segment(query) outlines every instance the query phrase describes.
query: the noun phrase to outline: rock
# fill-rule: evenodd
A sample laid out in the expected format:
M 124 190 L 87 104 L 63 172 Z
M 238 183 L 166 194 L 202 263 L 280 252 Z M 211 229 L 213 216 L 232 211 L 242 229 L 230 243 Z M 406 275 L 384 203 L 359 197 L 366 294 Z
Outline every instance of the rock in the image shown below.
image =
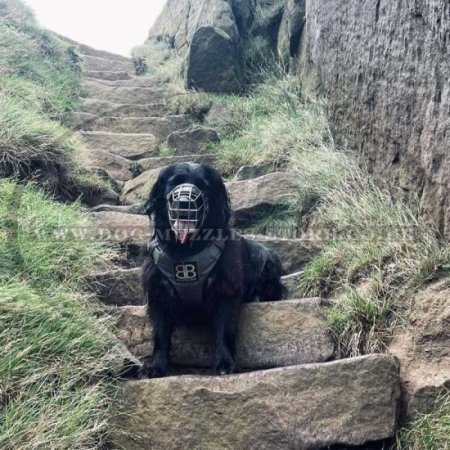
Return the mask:
M 243 306 L 237 344 L 236 364 L 243 369 L 256 369 L 324 361 L 333 357 L 334 345 L 328 332 L 326 322 L 319 310 L 319 303 L 315 300 L 294 300 L 275 302 L 250 303 Z M 197 329 L 179 328 L 174 332 L 172 348 L 172 363 L 188 367 L 212 367 L 214 350 L 212 332 L 207 329 Z M 117 326 L 118 336 L 137 357 L 143 358 L 152 352 L 151 325 L 144 307 L 125 307 L 120 309 L 120 315 Z
M 228 1 L 218 0 L 168 0 L 163 10 L 150 31 L 149 35 L 149 39 L 158 41 L 163 40 L 168 42 L 177 50 L 187 50 L 197 30 L 202 27 L 207 26 L 215 27 L 225 32 L 235 42 L 239 40 L 239 35 L 232 8 Z
M 155 88 L 155 82 L 149 77 L 130 77 L 129 79 L 123 80 L 105 80 L 101 79 L 91 80 L 92 82 L 106 86 L 113 87 L 118 88 L 116 87 L 152 88 L 154 93 L 159 96 L 159 100 L 166 99 L 165 91 L 159 88 Z
M 96 274 L 89 282 L 93 287 L 98 297 L 104 304 L 113 306 L 142 305 L 145 303 L 144 293 L 142 289 L 140 277 L 141 269 L 137 268 L 134 269 L 119 269 Z
M 374 175 L 384 189 L 387 182 L 401 196 L 419 196 L 424 215 L 431 214 L 441 231 L 450 232 L 450 121 L 448 112 L 450 107 L 450 47 L 447 42 L 450 31 L 450 6 L 447 0 L 430 0 L 411 3 L 346 1 L 308 1 L 305 35 L 307 45 L 301 61 L 302 79 L 319 82 L 320 90 L 328 99 L 329 113 L 338 145 L 343 142 L 361 156 L 363 165 Z
M 185 129 L 192 125 L 193 121 L 191 117 L 187 115 L 173 115 L 162 117 L 101 117 L 94 121 L 90 122 L 89 126 L 84 126 L 83 130 L 106 131 L 121 133 L 140 133 L 151 134 L 156 137 L 158 142 L 164 142 L 171 133 Z
M 130 79 L 131 77 L 128 72 L 120 71 L 109 71 L 89 70 L 83 70 L 83 77 L 87 78 L 91 78 L 99 80 L 110 80 L 108 81 L 125 80 Z
M 209 165 L 214 165 L 216 159 L 214 155 L 208 154 L 201 155 L 193 155 L 175 156 L 146 158 L 138 161 L 139 166 L 145 171 L 157 169 L 166 166 L 173 164 L 184 162 L 188 162 L 201 163 Z
M 389 352 L 398 357 L 401 363 L 401 376 L 406 392 L 407 415 L 410 420 L 418 413 L 430 413 L 438 397 L 450 388 L 450 281 L 444 280 L 433 283 L 417 294 L 412 303 L 412 310 L 405 324 L 397 332 L 389 348 Z
M 313 364 L 221 377 L 187 376 L 127 382 L 123 387 L 121 412 L 115 421 L 128 433 L 114 436 L 114 448 L 167 450 L 185 448 L 196 448 L 204 450 L 227 449 L 301 450 L 325 448 L 334 444 L 357 445 L 390 437 L 395 434 L 397 406 L 400 394 L 397 360 L 380 354 L 320 364 Z
M 87 147 L 96 149 L 105 150 L 111 153 L 133 160 L 155 156 L 159 154 L 159 148 L 157 138 L 152 134 L 114 133 L 101 131 L 89 132 L 83 131 L 80 134 Z
M 83 66 L 86 70 L 101 71 L 118 71 L 123 72 L 134 73 L 135 70 L 134 65 L 130 60 L 124 60 L 108 59 L 100 57 L 87 55 L 82 55 L 82 62 Z
M 146 171 L 141 174 L 137 177 L 127 182 L 124 186 L 122 193 L 122 198 L 128 198 L 130 201 L 135 200 L 134 203 L 138 203 L 144 201 L 150 192 L 151 188 L 156 181 L 159 174 L 161 170 L 166 167 L 162 167 L 160 168 Z
M 91 216 L 97 224 L 96 228 L 90 231 L 93 239 L 98 239 L 115 243 L 123 243 L 140 241 L 148 239 L 151 235 L 151 231 L 149 221 L 147 217 L 142 215 L 113 212 L 105 212 L 90 212 Z
M 240 34 L 245 36 L 248 32 L 252 22 L 254 13 L 252 6 L 252 3 L 248 0 L 231 0 L 231 3 L 237 26 Z
M 278 37 L 278 48 L 280 56 L 285 55 L 289 58 L 297 56 L 299 51 L 300 42 L 306 19 L 305 17 L 306 13 L 306 0 L 286 0 L 282 24 L 280 28 L 280 33 Z
M 170 147 L 174 149 L 177 155 L 185 155 L 198 154 L 204 152 L 209 144 L 219 142 L 219 137 L 216 131 L 211 128 L 196 126 L 198 127 L 193 127 L 186 130 L 176 131 L 169 135 L 167 141 Z
M 136 377 L 138 373 L 141 364 L 139 360 L 131 354 L 131 352 L 113 335 L 109 338 L 116 343 L 111 350 L 105 355 L 105 367 L 108 367 L 112 376 L 117 377 Z
M 260 165 L 248 165 L 240 167 L 234 178 L 235 181 L 240 181 L 257 178 L 275 170 L 272 164 L 262 164 Z
M 227 184 L 227 188 L 230 195 L 231 203 L 234 211 L 234 215 L 236 226 L 246 226 L 258 219 L 268 212 L 278 207 L 289 204 L 294 197 L 292 191 L 298 189 L 296 181 L 282 172 L 275 172 L 255 179 L 242 181 L 234 181 Z
M 309 240 L 281 238 L 262 235 L 244 235 L 245 238 L 261 243 L 271 249 L 279 255 L 284 269 L 288 274 L 300 270 L 320 252 L 321 248 L 316 244 Z
M 160 117 L 169 114 L 170 110 L 168 106 L 164 103 L 138 104 L 121 104 L 110 102 L 106 100 L 101 100 L 93 98 L 85 98 L 81 100 L 81 111 L 90 114 L 95 115 L 95 119 L 106 116 L 122 117 L 126 116 L 137 117 Z
M 231 114 L 229 109 L 213 101 L 205 117 L 205 123 L 213 128 L 220 129 L 225 129 L 230 126 L 231 120 Z
M 237 43 L 225 32 L 218 28 L 210 26 L 200 27 L 195 33 L 190 45 L 186 66 L 186 85 L 187 89 L 198 89 L 210 92 L 223 92 L 227 93 L 240 92 L 242 88 L 240 61 L 240 57 Z
M 82 88 L 86 95 L 90 97 L 117 103 L 121 103 L 125 104 L 130 103 L 136 103 L 140 104 L 151 103 L 157 103 L 163 100 L 163 95 L 161 91 L 153 88 L 139 87 L 118 87 L 105 84 L 105 82 L 101 82 L 98 80 L 86 79 L 82 81 Z
M 109 176 L 115 180 L 124 181 L 131 179 L 133 175 L 130 169 L 131 167 L 131 161 L 121 156 L 110 153 L 104 150 L 92 149 L 84 150 L 84 156 L 85 160 L 82 165 L 87 168 L 101 168 L 107 172 Z

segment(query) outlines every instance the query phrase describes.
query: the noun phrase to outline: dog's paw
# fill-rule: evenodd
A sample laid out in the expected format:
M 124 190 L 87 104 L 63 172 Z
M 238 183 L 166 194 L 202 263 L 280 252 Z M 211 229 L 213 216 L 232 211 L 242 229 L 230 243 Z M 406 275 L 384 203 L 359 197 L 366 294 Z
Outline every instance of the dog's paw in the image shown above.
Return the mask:
M 233 358 L 230 356 L 221 356 L 216 362 L 214 366 L 214 370 L 216 374 L 221 375 L 225 375 L 234 373 L 236 367 Z
M 143 379 L 148 378 L 161 378 L 167 376 L 167 371 L 168 373 L 167 367 L 163 365 L 150 362 L 151 363 L 144 363 L 141 367 L 139 371 L 139 378 Z

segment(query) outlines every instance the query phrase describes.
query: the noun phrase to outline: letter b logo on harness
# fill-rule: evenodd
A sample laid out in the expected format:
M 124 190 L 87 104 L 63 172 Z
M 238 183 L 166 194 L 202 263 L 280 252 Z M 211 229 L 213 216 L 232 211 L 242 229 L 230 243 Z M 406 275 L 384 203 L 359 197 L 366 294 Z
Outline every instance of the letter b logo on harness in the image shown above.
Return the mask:
M 198 281 L 198 270 L 196 262 L 189 262 L 184 264 L 178 264 L 174 265 L 175 280 L 178 282 L 193 282 Z

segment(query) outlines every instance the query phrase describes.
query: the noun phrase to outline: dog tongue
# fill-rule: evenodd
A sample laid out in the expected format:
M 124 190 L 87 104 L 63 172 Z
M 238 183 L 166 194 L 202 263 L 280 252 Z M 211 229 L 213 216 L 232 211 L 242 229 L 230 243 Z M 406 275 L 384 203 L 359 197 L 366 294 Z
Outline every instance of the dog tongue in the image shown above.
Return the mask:
M 189 233 L 186 231 L 179 231 L 178 233 L 179 239 L 181 243 L 181 244 L 185 244 L 188 240 L 189 236 Z

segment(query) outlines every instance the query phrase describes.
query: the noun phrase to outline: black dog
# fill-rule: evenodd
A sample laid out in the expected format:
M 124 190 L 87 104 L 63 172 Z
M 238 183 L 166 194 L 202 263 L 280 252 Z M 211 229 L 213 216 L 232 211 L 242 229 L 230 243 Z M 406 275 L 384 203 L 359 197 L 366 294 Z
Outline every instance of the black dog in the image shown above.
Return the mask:
M 229 226 L 231 212 L 229 198 L 220 174 L 217 170 L 203 164 L 179 163 L 168 167 L 161 172 L 145 205 L 147 214 L 154 220 L 155 230 L 143 268 L 143 284 L 154 332 L 154 348 L 152 358 L 142 366 L 141 377 L 160 377 L 168 373 L 171 333 L 178 324 L 195 324 L 205 320 L 212 321 L 215 337 L 215 352 L 214 371 L 220 375 L 234 372 L 235 337 L 241 303 L 254 300 L 269 301 L 281 299 L 285 290 L 280 280 L 283 271 L 278 256 L 262 245 L 242 238 Z

